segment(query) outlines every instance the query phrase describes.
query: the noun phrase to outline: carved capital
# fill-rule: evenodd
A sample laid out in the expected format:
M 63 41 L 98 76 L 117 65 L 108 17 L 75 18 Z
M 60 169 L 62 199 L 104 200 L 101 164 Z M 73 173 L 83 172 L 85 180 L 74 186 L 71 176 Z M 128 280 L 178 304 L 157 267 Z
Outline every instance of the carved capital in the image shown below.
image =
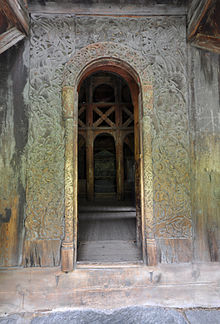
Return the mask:
M 63 118 L 65 119 L 69 118 L 73 118 L 74 114 L 74 87 L 68 86 L 64 86 L 62 89 L 62 93 L 63 111 Z
M 62 243 L 61 254 L 61 270 L 64 272 L 68 272 L 73 271 L 73 254 L 74 249 L 73 246 L 73 242 L 67 242 L 63 241 Z

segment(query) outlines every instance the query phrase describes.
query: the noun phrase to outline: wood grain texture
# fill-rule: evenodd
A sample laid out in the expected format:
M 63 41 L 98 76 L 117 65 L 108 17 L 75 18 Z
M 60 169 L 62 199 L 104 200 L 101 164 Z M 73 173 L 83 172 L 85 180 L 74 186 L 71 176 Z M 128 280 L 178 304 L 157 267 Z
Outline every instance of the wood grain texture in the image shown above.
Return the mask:
M 191 4 L 188 13 L 188 21 L 189 19 L 188 26 L 188 38 L 191 39 L 196 33 L 202 20 L 208 9 L 210 5 L 213 0 L 193 0 Z
M 219 81 L 219 56 L 213 53 L 194 48 L 191 48 L 191 70 L 192 72 L 190 81 L 192 86 L 191 95 L 191 107 L 189 119 L 191 124 L 190 131 L 192 177 L 191 186 L 192 211 L 193 215 L 193 231 L 194 235 L 193 244 L 194 259 L 197 261 L 218 261 L 220 257 L 220 194 L 219 190 L 220 186 L 220 148 L 219 144 L 220 140 L 219 135 L 220 126 L 218 117 L 219 113 Z
M 107 16 L 139 16 L 166 15 L 185 15 L 187 12 L 187 7 L 184 1 L 179 1 L 178 5 L 176 2 L 172 4 L 168 3 L 164 4 L 164 3 L 157 4 L 153 1 L 149 2 L 148 6 L 135 2 L 135 4 L 130 4 L 128 5 L 124 2 L 119 5 L 113 2 L 107 6 L 106 4 L 99 1 L 99 3 L 93 3 L 92 6 L 84 2 L 76 3 L 66 3 L 62 4 L 51 2 L 47 2 L 46 7 L 36 3 L 30 3 L 29 8 L 30 12 L 36 14 L 36 13 L 61 14 L 65 14 L 69 13 L 77 15 L 100 16 L 98 15 Z
M 24 38 L 25 38 L 25 34 L 20 31 L 15 27 L 13 27 L 8 30 L 0 35 L 0 54 L 2 53 L 11 47 Z
M 61 241 L 59 240 L 36 240 L 34 241 L 25 241 L 24 249 L 23 254 L 23 266 L 28 267 L 36 267 L 34 266 L 43 267 L 55 267 L 59 265 L 60 263 L 60 253 Z
M 2 0 L 0 4 L 0 7 L 3 11 L 7 18 L 13 26 L 17 27 L 20 31 L 26 35 L 28 34 L 29 30 L 29 17 L 27 9 L 23 0 Z
M 158 305 L 166 307 L 219 307 L 219 281 L 220 283 L 219 263 L 208 263 L 204 264 L 161 265 L 156 267 L 144 267 L 140 265 L 133 265 L 128 264 L 117 268 L 113 265 L 109 264 L 107 269 L 104 267 L 98 268 L 80 268 L 79 264 L 76 271 L 68 274 L 62 273 L 59 268 L 39 268 L 0 270 L 0 313 L 27 312 L 36 310 L 40 311 L 51 310 L 64 307 L 69 308 L 80 308 L 87 309 L 91 308 L 108 309 L 124 307 L 131 305 L 138 305 L 153 306 Z
M 189 8 L 188 19 L 188 38 L 193 46 L 211 51 L 213 52 L 220 53 L 220 23 L 219 19 L 220 11 L 220 5 L 219 1 L 215 0 L 206 0 L 200 1 L 194 0 Z
M 70 55 L 73 55 L 66 67 L 64 78 L 67 85 L 72 86 L 79 72 L 88 67 L 87 75 L 92 72 L 88 64 L 95 59 L 112 56 L 117 60 L 123 58 L 143 76 L 145 88 L 143 98 L 146 102 L 145 111 L 147 115 L 140 123 L 142 138 L 140 142 L 140 147 L 144 146 L 149 158 L 141 172 L 143 179 L 142 187 L 144 194 L 142 202 L 152 200 L 149 204 L 150 208 L 142 214 L 143 237 L 150 229 L 155 236 L 162 238 L 191 238 L 191 209 L 189 193 L 190 188 L 189 184 L 188 123 L 186 69 L 186 26 L 184 17 L 152 17 L 138 18 L 83 17 L 39 15 L 32 15 L 31 80 L 29 122 L 28 163 L 27 180 L 28 184 L 26 217 L 26 233 L 27 239 L 57 239 L 63 236 L 62 218 L 64 207 L 64 183 L 63 167 L 64 163 L 63 154 L 64 147 L 62 127 L 60 123 L 61 109 L 60 87 L 62 80 L 63 67 Z M 133 75 L 124 61 L 121 66 L 117 64 L 117 69 L 126 69 Z M 103 67 L 109 71 L 110 66 L 108 60 L 104 59 Z M 151 84 L 153 79 L 154 72 L 154 108 L 152 104 L 153 100 Z M 152 157 L 150 153 L 149 144 L 153 146 Z M 38 87 L 46 81 L 47 87 Z M 143 159 L 143 154 L 140 150 L 139 160 Z M 148 213 L 148 223 L 143 222 Z M 153 158 L 153 170 L 149 157 Z M 138 84 L 141 81 L 134 75 Z M 147 68 L 152 67 L 153 73 Z M 147 244 L 143 244 L 144 250 Z M 152 137 L 148 135 L 152 132 Z

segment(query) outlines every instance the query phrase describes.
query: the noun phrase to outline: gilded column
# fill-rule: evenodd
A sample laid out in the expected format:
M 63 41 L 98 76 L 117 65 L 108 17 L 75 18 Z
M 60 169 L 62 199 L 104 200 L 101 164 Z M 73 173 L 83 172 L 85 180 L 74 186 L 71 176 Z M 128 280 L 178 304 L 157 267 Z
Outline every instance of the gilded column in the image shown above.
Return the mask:
M 67 272 L 72 271 L 76 261 L 77 237 L 77 173 L 78 169 L 77 160 L 77 128 L 78 120 L 77 111 L 74 107 L 74 99 L 75 89 L 72 87 L 66 86 L 62 88 L 63 111 L 63 117 L 65 125 L 65 194 L 65 232 L 64 239 L 62 243 L 61 256 L 61 267 L 62 271 Z
M 143 117 L 142 121 L 143 143 L 143 177 L 144 179 L 143 184 L 144 206 L 144 212 L 146 237 L 147 259 L 147 263 L 150 267 L 157 264 L 157 252 L 156 243 L 154 235 L 154 230 L 153 207 L 153 177 L 152 154 L 152 123 L 151 116 L 153 108 L 153 88 L 151 84 L 145 84 L 143 87 Z

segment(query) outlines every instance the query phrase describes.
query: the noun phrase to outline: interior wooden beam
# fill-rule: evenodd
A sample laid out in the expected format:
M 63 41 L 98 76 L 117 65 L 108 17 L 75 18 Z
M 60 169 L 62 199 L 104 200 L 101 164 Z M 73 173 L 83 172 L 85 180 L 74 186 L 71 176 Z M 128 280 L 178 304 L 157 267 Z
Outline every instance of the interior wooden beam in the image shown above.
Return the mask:
M 188 39 L 190 40 L 194 37 L 197 32 L 201 22 L 205 15 L 209 7 L 212 2 L 212 0 L 194 0 L 191 5 L 189 9 L 188 16 Z
M 196 47 L 218 53 L 220 53 L 220 19 L 219 21 L 220 7 L 218 0 L 194 0 L 191 5 L 189 9 L 188 18 L 188 39 L 191 43 L 191 45 Z
M 11 47 L 24 38 L 25 38 L 25 34 L 23 33 L 15 27 L 12 28 L 0 35 L 0 54 L 7 50 L 7 49 Z
M 11 25 L 17 27 L 17 29 L 24 33 L 28 36 L 29 26 L 29 17 L 27 9 L 24 0 L 1 0 L 0 3 L 0 8 L 4 13 Z
M 220 38 L 218 38 L 214 36 L 205 35 L 201 34 L 197 34 L 195 41 L 192 45 L 196 46 L 197 47 L 202 49 L 207 50 L 220 54 Z

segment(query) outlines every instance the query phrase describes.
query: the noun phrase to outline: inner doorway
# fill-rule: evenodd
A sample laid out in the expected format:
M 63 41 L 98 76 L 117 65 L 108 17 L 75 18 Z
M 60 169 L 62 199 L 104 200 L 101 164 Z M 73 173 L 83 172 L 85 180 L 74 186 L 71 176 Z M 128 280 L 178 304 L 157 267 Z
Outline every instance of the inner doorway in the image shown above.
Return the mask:
M 141 261 L 140 236 L 140 210 L 138 176 L 137 168 L 138 164 L 135 160 L 135 153 L 138 149 L 134 144 L 137 133 L 134 127 L 134 108 L 130 89 L 125 80 L 117 74 L 110 72 L 98 71 L 86 77 L 79 88 L 78 121 L 78 219 L 79 223 L 78 230 L 78 249 L 77 258 L 78 262 L 130 262 Z

